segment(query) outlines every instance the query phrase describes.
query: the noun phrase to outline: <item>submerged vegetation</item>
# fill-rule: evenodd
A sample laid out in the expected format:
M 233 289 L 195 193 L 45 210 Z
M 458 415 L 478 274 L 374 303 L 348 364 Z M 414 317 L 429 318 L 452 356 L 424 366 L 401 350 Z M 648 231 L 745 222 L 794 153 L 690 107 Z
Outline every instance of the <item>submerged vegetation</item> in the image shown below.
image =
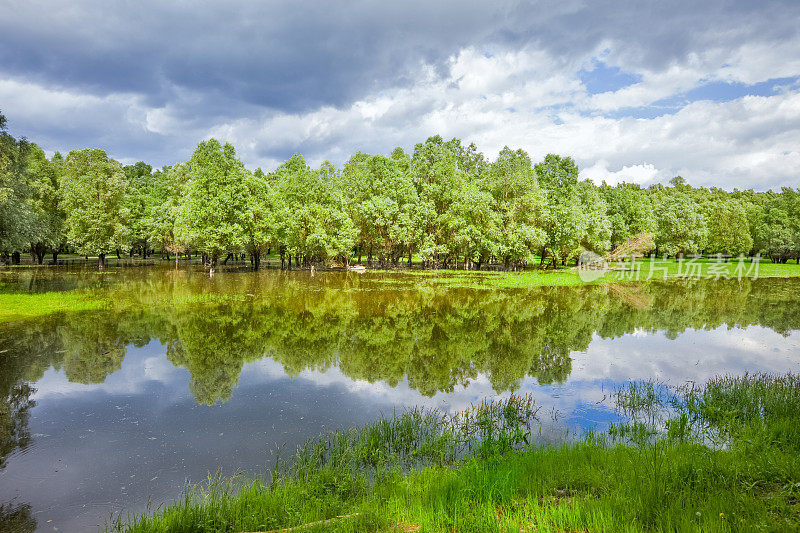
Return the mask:
M 528 442 L 535 432 L 536 412 L 531 399 L 512 396 L 504 401 L 480 404 L 458 415 L 416 410 L 354 430 L 335 432 L 309 442 L 265 478 L 210 479 L 207 485 L 187 487 L 183 500 L 137 517 L 119 517 L 109 529 L 136 532 L 173 532 L 264 531 L 309 524 L 303 531 L 712 531 L 783 531 L 800 528 L 800 375 L 720 377 L 700 386 L 671 389 L 646 383 L 624 388 L 618 395 L 620 408 L 630 416 L 628 422 L 559 446 L 537 446 Z
M 91 310 L 97 310 L 109 306 L 110 302 L 85 291 L 73 291 L 65 292 L 30 293 L 0 293 L 0 322 L 14 321 L 35 318 L 63 312 L 77 312 Z

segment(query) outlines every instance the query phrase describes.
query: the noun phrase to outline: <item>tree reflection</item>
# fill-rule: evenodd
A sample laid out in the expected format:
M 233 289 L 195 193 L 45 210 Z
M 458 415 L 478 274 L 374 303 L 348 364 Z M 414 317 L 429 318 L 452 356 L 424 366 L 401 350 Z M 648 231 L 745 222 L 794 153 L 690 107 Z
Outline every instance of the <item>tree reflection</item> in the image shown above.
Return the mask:
M 222 277 L 202 280 L 171 278 L 151 279 L 118 289 L 132 310 L 82 313 L 27 323 L 12 335 L 16 366 L 3 363 L 17 379 L 35 380 L 47 366 L 63 367 L 69 380 L 84 383 L 98 383 L 120 367 L 128 344 L 140 346 L 155 338 L 166 346 L 168 360 L 190 371 L 190 388 L 198 403 L 211 404 L 228 399 L 236 386 L 244 364 L 267 356 L 276 359 L 290 376 L 306 370 L 325 370 L 336 364 L 347 377 L 375 382 L 381 379 L 393 387 L 405 378 L 410 387 L 425 395 L 451 390 L 484 374 L 496 391 L 514 391 L 526 377 L 534 377 L 541 383 L 563 382 L 571 373 L 571 351 L 586 351 L 594 335 L 608 339 L 637 331 L 663 331 L 672 339 L 690 328 L 765 326 L 785 335 L 800 328 L 799 280 L 705 281 L 502 290 L 486 290 L 424 286 L 412 287 L 333 285 L 325 278 L 313 287 L 279 274 L 266 277 Z
M 19 533 L 30 533 L 36 530 L 37 524 L 35 519 L 32 515 L 32 508 L 28 503 L 15 505 L 9 504 L 0 504 L 0 531 Z

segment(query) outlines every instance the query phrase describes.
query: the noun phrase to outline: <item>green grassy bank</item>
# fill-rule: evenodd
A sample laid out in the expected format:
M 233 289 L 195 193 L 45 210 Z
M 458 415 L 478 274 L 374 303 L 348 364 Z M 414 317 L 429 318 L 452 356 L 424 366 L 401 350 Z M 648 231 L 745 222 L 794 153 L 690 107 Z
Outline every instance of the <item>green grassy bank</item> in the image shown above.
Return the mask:
M 349 431 L 338 432 L 310 441 L 263 479 L 210 479 L 207 484 L 188 487 L 182 500 L 137 517 L 121 517 L 109 529 L 139 532 L 273 531 L 292 526 L 292 531 L 651 531 L 783 531 L 800 529 L 800 375 L 758 376 L 714 379 L 700 388 L 672 390 L 647 384 L 632 384 L 618 393 L 618 408 L 629 415 L 629 422 L 611 427 L 607 432 L 586 434 L 580 441 L 556 447 L 539 447 L 528 444 L 537 411 L 531 399 L 514 397 L 506 402 L 484 403 L 454 417 L 418 410 Z

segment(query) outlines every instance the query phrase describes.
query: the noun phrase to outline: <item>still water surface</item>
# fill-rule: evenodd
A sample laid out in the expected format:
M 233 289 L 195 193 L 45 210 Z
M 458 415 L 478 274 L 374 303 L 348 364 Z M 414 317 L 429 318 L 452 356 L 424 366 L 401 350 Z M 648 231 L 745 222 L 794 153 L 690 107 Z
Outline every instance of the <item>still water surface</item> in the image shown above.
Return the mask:
M 213 279 L 200 271 L 141 268 L 98 273 L 86 270 L 13 271 L 0 274 L 1 291 L 81 290 L 113 301 L 109 308 L 0 325 L 0 531 L 81 531 L 101 528 L 112 514 L 136 512 L 178 497 L 186 479 L 200 482 L 210 473 L 264 473 L 271 465 L 279 446 L 290 448 L 326 430 L 354 426 L 419 404 L 452 412 L 486 397 L 530 391 L 540 409 L 540 442 L 558 442 L 618 419 L 611 394 L 627 380 L 653 379 L 676 385 L 725 373 L 800 371 L 800 280 L 712 281 L 522 289 L 487 289 L 484 276 L 454 277 L 441 275 L 368 273 L 364 274 L 289 272 L 219 272 Z

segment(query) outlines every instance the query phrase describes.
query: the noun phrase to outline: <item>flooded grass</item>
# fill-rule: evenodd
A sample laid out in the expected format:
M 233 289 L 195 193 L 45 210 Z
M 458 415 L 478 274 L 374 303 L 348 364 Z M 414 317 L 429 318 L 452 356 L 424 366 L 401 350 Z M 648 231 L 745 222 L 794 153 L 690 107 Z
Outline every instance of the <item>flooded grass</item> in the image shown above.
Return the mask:
M 131 531 L 265 531 L 310 524 L 301 531 L 780 531 L 800 528 L 800 428 L 800 375 L 719 377 L 703 385 L 670 390 L 656 384 L 633 384 L 619 392 L 619 407 L 630 414 L 646 413 L 626 426 L 601 433 L 588 433 L 579 441 L 558 446 L 535 447 L 526 442 L 537 412 L 530 396 L 485 402 L 451 416 L 428 410 L 413 410 L 376 423 L 314 439 L 276 467 L 269 479 L 211 478 L 206 485 L 188 487 L 182 501 L 129 520 L 117 520 L 109 529 Z
M 0 293 L 0 323 L 40 317 L 62 312 L 76 312 L 102 309 L 110 305 L 107 300 L 97 297 L 91 293 L 83 291 L 65 292 L 19 293 Z

